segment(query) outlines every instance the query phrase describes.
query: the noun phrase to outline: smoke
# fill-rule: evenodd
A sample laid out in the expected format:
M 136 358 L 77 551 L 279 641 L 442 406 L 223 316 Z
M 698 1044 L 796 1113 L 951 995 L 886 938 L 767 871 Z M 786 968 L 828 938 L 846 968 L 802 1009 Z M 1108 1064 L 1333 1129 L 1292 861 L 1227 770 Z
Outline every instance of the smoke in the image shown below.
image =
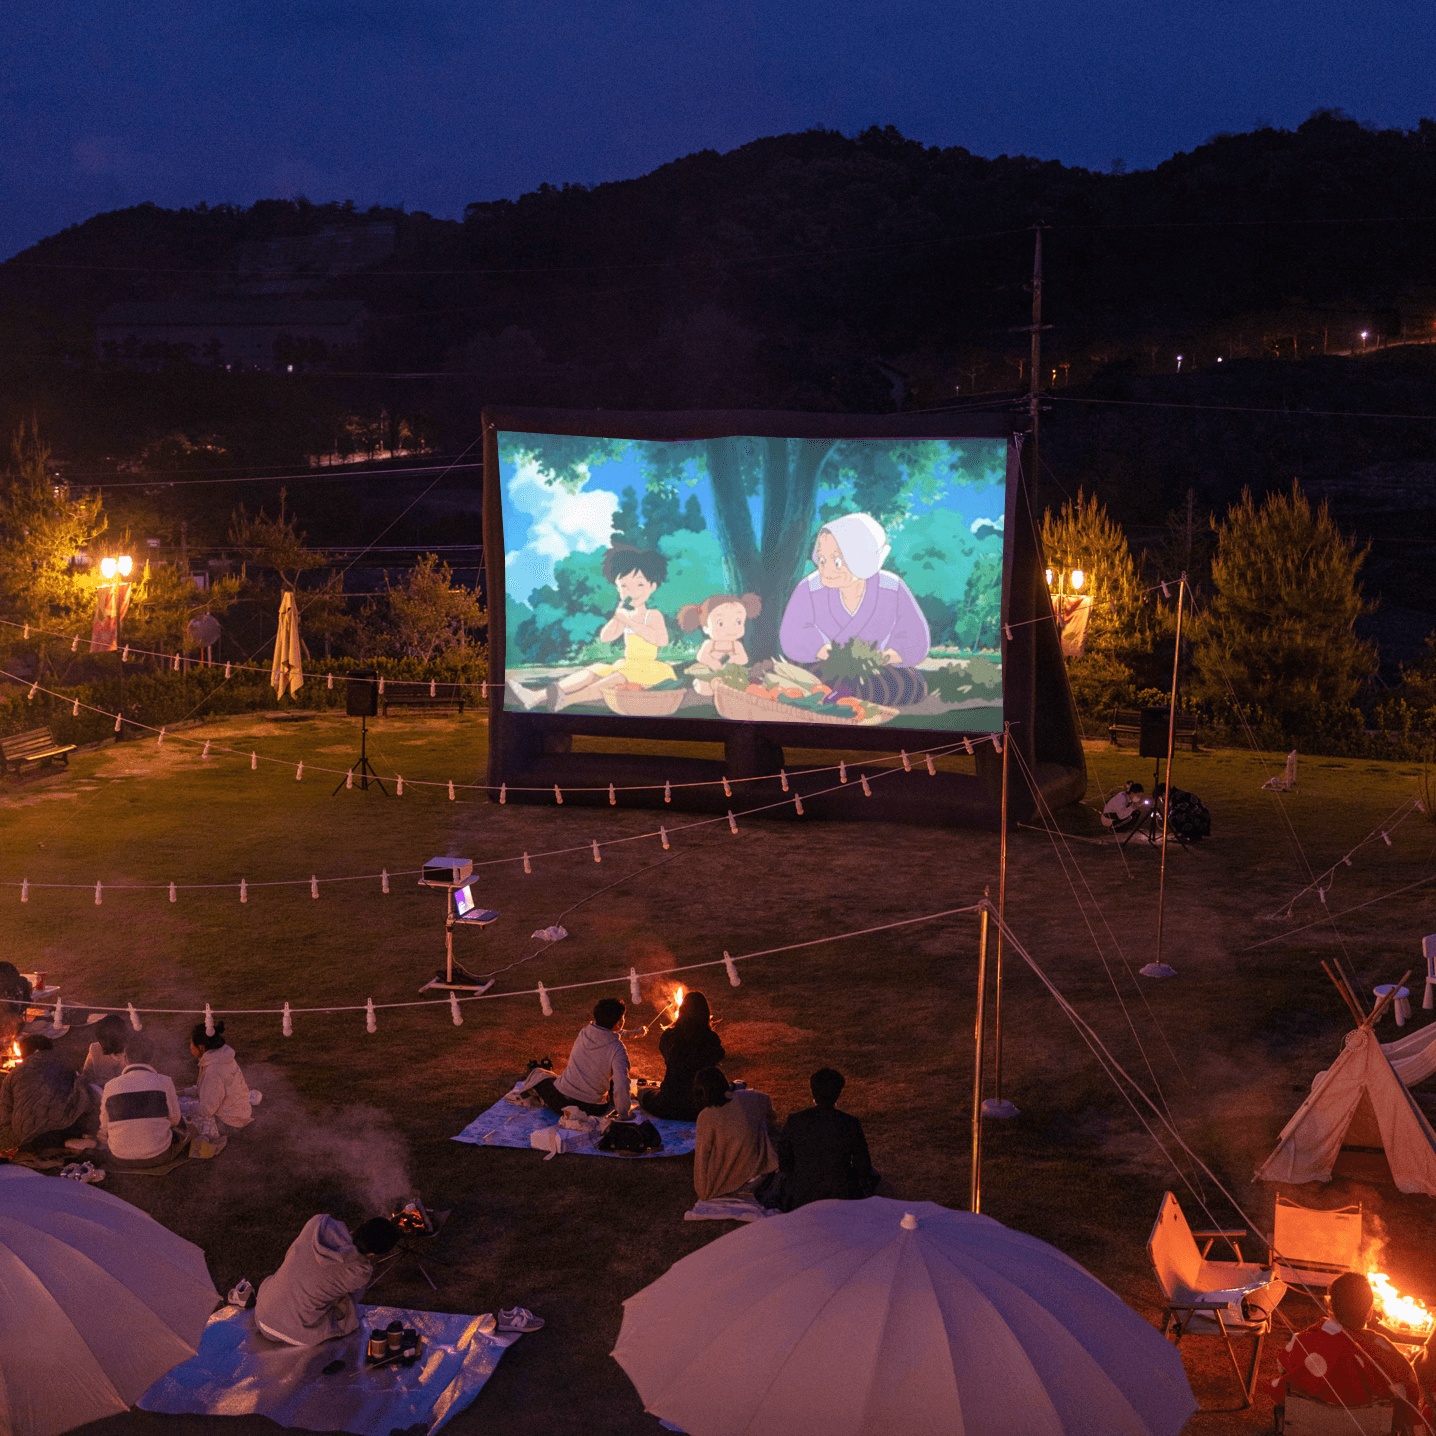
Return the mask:
M 359 1105 L 306 1113 L 299 1123 L 285 1128 L 285 1142 L 295 1162 L 303 1162 L 314 1174 L 322 1174 L 330 1184 L 374 1214 L 389 1214 L 413 1195 L 407 1142 L 389 1114 L 372 1107 Z

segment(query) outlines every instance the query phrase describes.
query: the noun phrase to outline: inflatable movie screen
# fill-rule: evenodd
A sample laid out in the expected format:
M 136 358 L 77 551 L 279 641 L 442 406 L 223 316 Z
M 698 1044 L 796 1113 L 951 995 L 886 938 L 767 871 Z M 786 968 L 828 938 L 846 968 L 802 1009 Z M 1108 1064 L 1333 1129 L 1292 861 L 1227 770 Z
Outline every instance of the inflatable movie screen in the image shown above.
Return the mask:
M 810 439 L 734 437 L 662 442 L 503 431 L 498 434 L 505 571 L 505 710 L 516 712 L 576 712 L 637 717 L 838 724 L 971 732 L 1002 728 L 1001 612 L 1007 439 Z

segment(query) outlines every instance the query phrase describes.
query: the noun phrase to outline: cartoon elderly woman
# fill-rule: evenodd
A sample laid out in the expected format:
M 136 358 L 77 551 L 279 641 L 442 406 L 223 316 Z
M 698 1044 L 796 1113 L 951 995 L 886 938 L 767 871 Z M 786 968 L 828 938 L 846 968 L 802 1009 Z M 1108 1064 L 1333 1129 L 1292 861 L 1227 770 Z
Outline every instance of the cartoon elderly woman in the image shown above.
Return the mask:
M 929 626 L 912 592 L 902 580 L 882 567 L 891 550 L 883 526 L 866 513 L 853 513 L 832 520 L 820 529 L 811 556 L 816 570 L 800 581 L 789 599 L 780 626 L 780 645 L 787 659 L 800 664 L 819 663 L 828 658 L 833 649 L 858 637 L 877 647 L 890 667 L 913 668 L 927 657 L 930 645 Z

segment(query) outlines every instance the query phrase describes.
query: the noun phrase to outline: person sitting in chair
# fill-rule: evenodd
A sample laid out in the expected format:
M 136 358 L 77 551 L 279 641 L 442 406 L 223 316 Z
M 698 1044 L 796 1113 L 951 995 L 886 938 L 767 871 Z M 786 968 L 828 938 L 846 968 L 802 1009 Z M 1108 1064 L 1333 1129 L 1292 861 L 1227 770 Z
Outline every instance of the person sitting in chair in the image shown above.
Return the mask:
M 1364 1407 L 1386 1402 L 1394 1405 L 1394 1433 L 1425 1432 L 1424 1419 L 1430 1414 L 1423 1404 L 1418 1378 L 1410 1363 L 1387 1338 L 1366 1328 L 1375 1301 L 1366 1277 L 1350 1271 L 1335 1278 L 1329 1290 L 1330 1317 L 1297 1333 L 1279 1354 L 1280 1372 L 1270 1383 L 1270 1394 L 1283 1413 L 1288 1393 L 1343 1407 Z
M 581 1030 L 571 1049 L 567 1065 L 557 1077 L 544 1077 L 529 1088 L 550 1110 L 561 1114 L 566 1106 L 575 1106 L 588 1115 L 601 1116 L 612 1106 L 619 1120 L 628 1120 L 631 1108 L 628 1054 L 619 1035 L 627 1008 L 620 998 L 602 998 L 592 1009 L 592 1022 Z
M 400 1229 L 389 1219 L 374 1218 L 361 1224 L 351 1235 L 345 1224 L 323 1213 L 310 1219 L 290 1246 L 278 1271 L 262 1281 L 256 1296 L 255 1323 L 262 1334 L 276 1341 L 304 1348 L 349 1335 L 360 1327 L 354 1299 L 363 1293 L 374 1275 L 374 1259 L 391 1253 L 400 1239 Z
M 777 1142 L 779 1167 L 784 1176 L 782 1202 L 784 1211 L 815 1201 L 827 1199 L 863 1199 L 873 1194 L 880 1178 L 873 1169 L 860 1120 L 835 1108 L 846 1082 L 842 1074 L 830 1067 L 813 1073 L 809 1082 L 815 1105 L 790 1115 Z

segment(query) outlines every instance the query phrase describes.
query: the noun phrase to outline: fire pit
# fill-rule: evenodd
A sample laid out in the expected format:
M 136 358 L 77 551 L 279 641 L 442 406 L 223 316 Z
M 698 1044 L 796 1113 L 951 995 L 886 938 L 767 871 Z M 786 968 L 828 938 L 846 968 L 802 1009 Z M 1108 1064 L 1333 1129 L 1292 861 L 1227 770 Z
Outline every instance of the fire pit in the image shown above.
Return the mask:
M 1419 1300 L 1399 1293 L 1385 1273 L 1368 1270 L 1366 1277 L 1375 1299 L 1372 1318 L 1398 1344 L 1406 1346 L 1425 1344 L 1436 1325 L 1436 1316 Z
M 447 1262 L 433 1255 L 426 1247 L 448 1220 L 449 1211 L 430 1211 L 416 1194 L 389 1216 L 402 1233 L 399 1243 L 384 1261 L 383 1269 L 370 1284 L 370 1290 L 385 1278 L 401 1268 L 414 1268 L 433 1290 L 438 1288 L 425 1266 L 426 1262 L 447 1266 Z M 420 1241 L 425 1241 L 425 1247 L 419 1247 Z
M 13 1043 L 0 1059 L 0 1072 L 10 1072 L 20 1065 L 22 1058 L 18 1043 Z

